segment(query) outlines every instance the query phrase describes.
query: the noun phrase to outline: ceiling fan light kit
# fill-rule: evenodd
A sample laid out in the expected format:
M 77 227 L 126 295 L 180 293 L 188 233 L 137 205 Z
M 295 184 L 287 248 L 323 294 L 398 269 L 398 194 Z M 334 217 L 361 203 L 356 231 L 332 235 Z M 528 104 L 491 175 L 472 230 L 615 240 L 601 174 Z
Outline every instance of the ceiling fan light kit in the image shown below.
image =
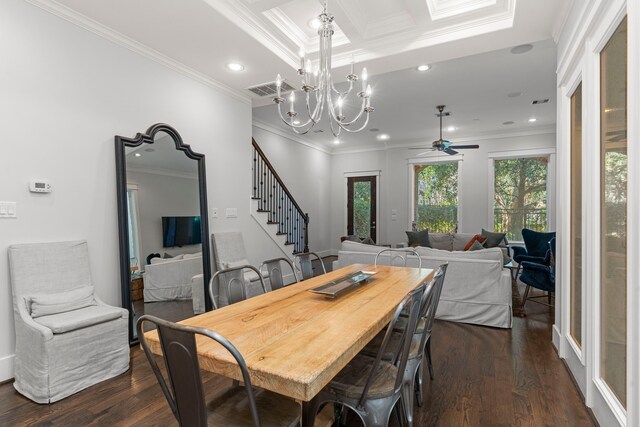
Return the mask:
M 478 149 L 480 146 L 475 144 L 471 145 L 453 145 L 449 140 L 444 140 L 442 135 L 443 129 L 443 120 L 442 120 L 444 116 L 449 116 L 451 112 L 445 112 L 444 110 L 446 106 L 444 105 L 439 105 L 435 108 L 439 111 L 435 116 L 439 117 L 440 123 L 440 135 L 438 140 L 433 141 L 431 148 L 432 151 L 440 151 L 450 155 L 455 155 L 459 153 L 455 150 L 466 149 Z M 426 147 L 412 147 L 409 149 L 417 149 L 424 150 Z
M 327 1 L 325 0 L 323 11 L 318 17 L 319 24 L 318 31 L 320 42 L 318 63 L 314 68 L 310 59 L 305 59 L 304 49 L 300 51 L 300 66 L 298 73 L 302 80 L 301 94 L 306 100 L 306 111 L 308 119 L 297 125 L 293 119 L 299 114 L 295 109 L 296 92 L 292 90 L 289 95 L 289 111 L 283 114 L 282 105 L 285 101 L 281 93 L 282 79 L 279 73 L 276 80 L 277 96 L 272 100 L 278 105 L 279 118 L 297 134 L 307 134 L 321 119 L 326 105 L 331 130 L 334 136 L 338 137 L 341 131 L 352 132 L 359 132 L 367 126 L 370 113 L 375 110 L 371 105 L 372 88 L 367 82 L 368 77 L 366 68 L 363 68 L 360 76 L 354 73 L 354 65 L 352 61 L 350 72 L 346 77 L 349 84 L 349 89 L 343 92 L 336 89 L 331 75 L 331 65 L 332 37 L 334 33 L 333 21 L 334 17 L 327 12 Z M 362 103 L 359 112 L 349 121 L 343 113 L 343 108 L 345 101 L 354 91 L 354 85 L 359 79 L 361 83 L 361 90 L 355 93 L 356 101 Z M 358 122 L 363 122 L 361 126 L 357 128 L 351 127 Z

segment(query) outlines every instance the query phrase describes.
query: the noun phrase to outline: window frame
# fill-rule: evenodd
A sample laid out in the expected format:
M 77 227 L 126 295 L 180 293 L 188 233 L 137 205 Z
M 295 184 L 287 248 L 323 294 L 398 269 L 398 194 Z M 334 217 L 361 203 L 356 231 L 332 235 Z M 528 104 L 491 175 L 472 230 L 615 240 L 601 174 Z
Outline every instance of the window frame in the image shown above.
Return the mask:
M 407 159 L 408 177 L 408 188 L 409 192 L 408 197 L 408 213 L 407 230 L 411 230 L 413 221 L 415 220 L 415 210 L 416 202 L 414 198 L 415 192 L 415 165 L 427 165 L 435 163 L 458 163 L 457 176 L 458 191 L 457 196 L 457 217 L 459 221 L 463 212 L 461 208 L 460 197 L 460 191 L 463 174 L 464 160 L 464 154 L 458 154 L 456 155 L 451 155 L 432 157 L 420 157 Z M 456 223 L 456 232 L 459 227 L 459 223 Z
M 502 160 L 548 156 L 549 158 L 547 169 L 547 230 L 554 230 L 556 223 L 555 217 L 556 209 L 555 205 L 556 195 L 555 187 L 556 183 L 556 152 L 555 148 L 536 148 L 534 149 L 528 149 L 507 151 L 493 152 L 488 152 L 488 165 L 487 174 L 488 178 L 487 207 L 488 205 L 486 230 L 494 231 L 495 188 L 495 160 Z M 514 240 L 509 243 L 520 243 L 523 241 L 518 241 Z

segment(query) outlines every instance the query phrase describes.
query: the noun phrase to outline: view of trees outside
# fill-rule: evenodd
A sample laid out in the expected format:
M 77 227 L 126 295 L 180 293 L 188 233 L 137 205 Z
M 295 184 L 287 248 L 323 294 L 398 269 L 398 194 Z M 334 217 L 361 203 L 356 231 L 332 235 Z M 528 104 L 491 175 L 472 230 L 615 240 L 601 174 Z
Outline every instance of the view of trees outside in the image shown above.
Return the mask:
M 458 198 L 458 161 L 452 162 L 441 162 L 415 166 L 414 199 L 415 210 L 414 215 L 417 230 L 428 230 L 434 233 L 454 232 L 457 228 Z
M 538 231 L 546 231 L 547 225 L 547 185 L 548 157 L 531 157 L 527 158 L 494 160 L 495 180 L 494 213 L 494 231 L 505 232 L 508 240 L 522 241 L 521 228 L 527 228 Z
M 354 234 L 361 238 L 369 237 L 371 228 L 371 198 L 372 190 L 370 181 L 357 181 L 353 183 L 353 201 L 354 205 L 353 214 Z

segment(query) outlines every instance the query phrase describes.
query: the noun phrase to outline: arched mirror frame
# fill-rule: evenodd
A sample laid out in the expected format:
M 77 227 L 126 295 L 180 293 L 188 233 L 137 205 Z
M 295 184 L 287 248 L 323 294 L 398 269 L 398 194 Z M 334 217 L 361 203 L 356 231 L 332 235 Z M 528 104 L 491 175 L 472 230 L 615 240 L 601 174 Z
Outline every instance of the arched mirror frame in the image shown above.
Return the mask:
M 204 285 L 208 284 L 211 276 L 207 200 L 205 161 L 205 155 L 193 152 L 188 144 L 184 143 L 179 133 L 172 127 L 166 124 L 159 123 L 151 126 L 144 134 L 138 133 L 132 138 L 115 135 L 117 192 L 119 235 L 120 273 L 122 300 L 122 307 L 129 311 L 129 340 L 132 345 L 138 342 L 133 333 L 135 326 L 133 322 L 134 316 L 131 298 L 131 278 L 128 229 L 127 202 L 127 187 L 126 158 L 125 147 L 137 147 L 143 144 L 154 144 L 155 135 L 161 132 L 168 134 L 175 144 L 176 150 L 181 151 L 189 158 L 197 161 L 200 211 L 201 221 L 202 250 Z M 208 312 L 213 308 L 208 294 L 205 289 L 205 308 Z

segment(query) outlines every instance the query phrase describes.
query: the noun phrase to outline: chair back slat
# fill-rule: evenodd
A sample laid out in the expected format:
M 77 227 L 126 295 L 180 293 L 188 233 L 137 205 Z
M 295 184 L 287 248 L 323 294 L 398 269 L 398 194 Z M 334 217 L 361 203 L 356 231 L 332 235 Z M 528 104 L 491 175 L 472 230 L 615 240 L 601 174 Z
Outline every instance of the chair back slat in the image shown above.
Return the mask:
M 419 255 L 414 249 L 408 248 L 387 248 L 381 250 L 377 253 L 374 261 L 374 265 L 377 266 L 379 261 L 380 256 L 384 254 L 389 257 L 389 265 L 392 267 L 397 260 L 401 260 L 403 264 L 399 265 L 394 266 L 400 266 L 407 267 L 407 259 L 408 255 L 414 255 L 417 259 L 418 264 L 417 268 L 422 268 L 422 260 Z
M 267 293 L 268 291 L 260 271 L 251 265 L 243 265 L 235 267 L 219 270 L 211 277 L 209 284 L 209 294 L 215 309 L 221 306 L 221 298 L 223 291 L 227 304 L 232 304 L 247 299 L 247 281 L 245 280 L 244 271 L 249 270 L 253 271 L 258 276 L 263 293 Z M 219 295 L 215 295 L 214 286 L 217 282 Z
M 136 326 L 141 345 L 169 405 L 180 426 L 189 427 L 207 427 L 207 409 L 197 353 L 196 335 L 203 335 L 215 341 L 229 351 L 236 361 L 241 371 L 245 390 L 248 397 L 251 416 L 255 427 L 260 427 L 255 396 L 246 364 L 241 354 L 228 340 L 217 333 L 207 329 L 183 325 L 171 322 L 149 315 L 144 315 L 139 318 Z M 150 348 L 143 330 L 144 322 L 149 322 L 157 326 L 163 359 L 169 379 L 170 390 Z
M 284 276 L 282 268 L 282 262 L 289 266 L 296 282 L 299 282 L 293 265 L 289 259 L 285 258 L 275 258 L 263 262 L 259 269 L 260 272 L 262 272 L 265 266 L 267 271 L 267 275 L 272 290 L 276 290 L 284 287 Z
M 306 280 L 314 276 L 313 272 L 312 257 L 318 260 L 324 274 L 326 274 L 326 270 L 322 259 L 317 253 L 313 252 L 305 252 L 307 253 L 297 254 L 294 258 L 294 265 L 296 265 L 301 273 L 302 280 Z

